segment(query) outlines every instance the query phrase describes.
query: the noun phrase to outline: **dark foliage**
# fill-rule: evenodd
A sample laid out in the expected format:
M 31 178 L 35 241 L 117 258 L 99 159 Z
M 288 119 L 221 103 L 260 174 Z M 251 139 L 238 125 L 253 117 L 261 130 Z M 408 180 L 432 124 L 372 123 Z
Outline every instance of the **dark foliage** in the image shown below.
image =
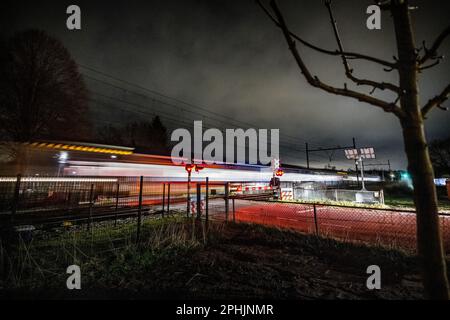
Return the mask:
M 120 145 L 134 147 L 139 152 L 163 155 L 169 154 L 168 136 L 166 127 L 163 124 L 158 116 L 157 116 L 152 119 L 151 123 L 150 121 L 133 122 L 122 127 L 118 127 L 110 125 L 104 127 L 99 130 L 100 142 L 103 143 L 113 145 Z
M 443 140 L 437 140 L 432 142 L 429 147 L 430 155 L 436 175 L 437 177 L 444 176 L 450 176 L 450 137 Z
M 58 140 L 63 139 L 84 139 L 88 133 L 88 124 L 85 117 L 87 113 L 87 91 L 77 65 L 67 50 L 60 41 L 39 30 L 28 30 L 15 35 L 1 44 L 0 65 L 0 126 L 0 137 L 1 141 L 24 142 L 40 139 Z

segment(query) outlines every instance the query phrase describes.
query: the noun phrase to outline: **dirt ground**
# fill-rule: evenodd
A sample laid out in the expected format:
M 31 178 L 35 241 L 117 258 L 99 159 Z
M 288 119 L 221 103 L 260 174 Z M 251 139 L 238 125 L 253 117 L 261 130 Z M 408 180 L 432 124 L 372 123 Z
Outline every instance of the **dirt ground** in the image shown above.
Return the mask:
M 163 288 L 173 292 L 174 296 L 182 298 L 261 298 L 284 299 L 419 299 L 423 296 L 418 269 L 414 259 L 396 251 L 391 251 L 363 246 L 340 243 L 333 240 L 325 240 L 288 231 L 280 231 L 259 226 L 243 225 L 228 225 L 221 236 L 213 243 L 191 255 L 182 257 L 175 263 L 162 264 L 153 271 L 156 276 L 152 282 L 154 288 Z M 367 277 L 366 268 L 374 263 L 381 268 L 381 290 L 368 290 L 366 286 Z

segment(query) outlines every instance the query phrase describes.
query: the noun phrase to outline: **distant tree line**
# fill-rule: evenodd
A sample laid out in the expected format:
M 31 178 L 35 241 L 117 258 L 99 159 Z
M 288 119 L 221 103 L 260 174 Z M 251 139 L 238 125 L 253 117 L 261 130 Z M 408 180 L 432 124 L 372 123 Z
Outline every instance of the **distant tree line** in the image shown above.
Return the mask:
M 108 125 L 99 129 L 99 138 L 101 143 L 112 145 L 119 145 L 133 147 L 139 152 L 162 155 L 166 155 L 170 154 L 167 129 L 166 128 L 161 121 L 159 116 L 155 116 L 151 121 L 137 121 L 121 126 Z

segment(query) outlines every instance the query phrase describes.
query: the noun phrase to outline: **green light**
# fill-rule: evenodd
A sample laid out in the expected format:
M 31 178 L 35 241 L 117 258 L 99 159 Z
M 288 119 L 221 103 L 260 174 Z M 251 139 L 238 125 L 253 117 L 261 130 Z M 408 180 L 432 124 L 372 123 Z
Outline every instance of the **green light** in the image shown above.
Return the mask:
M 402 172 L 401 175 L 401 179 L 404 180 L 410 180 L 411 178 L 410 174 L 407 172 Z

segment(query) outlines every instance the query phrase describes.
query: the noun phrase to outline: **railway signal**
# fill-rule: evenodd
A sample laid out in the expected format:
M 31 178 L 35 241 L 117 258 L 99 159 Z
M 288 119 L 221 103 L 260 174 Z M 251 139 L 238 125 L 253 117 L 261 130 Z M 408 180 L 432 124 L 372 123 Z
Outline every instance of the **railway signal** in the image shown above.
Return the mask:
M 280 159 L 274 158 L 273 158 L 271 162 L 271 167 L 274 172 L 280 168 Z
M 190 192 L 190 188 L 192 171 L 198 172 L 204 169 L 204 166 L 199 165 L 190 163 L 185 165 L 185 169 L 188 173 L 187 193 L 187 216 L 189 217 L 191 210 Z
M 273 187 L 278 188 L 280 185 L 280 179 L 277 177 L 272 177 L 270 181 L 270 187 L 275 188 Z
M 191 208 L 190 194 L 191 175 L 192 171 L 195 167 L 195 165 L 193 164 L 186 164 L 185 166 L 185 170 L 186 170 L 188 174 L 187 189 L 187 213 L 186 211 L 187 217 L 189 217 Z
M 270 181 L 270 186 L 274 188 L 274 194 L 276 198 L 280 198 L 280 178 L 284 173 L 284 172 L 280 167 L 280 159 L 277 158 L 273 158 L 271 162 L 271 167 L 273 174 L 273 175 Z
M 195 165 L 193 164 L 186 164 L 185 167 L 185 169 L 188 173 L 190 175 L 192 171 L 195 167 Z
M 199 165 L 195 165 L 195 171 L 198 172 L 204 169 L 204 167 Z
M 204 169 L 204 167 L 196 164 L 186 164 L 185 166 L 185 170 L 189 173 L 187 174 L 191 174 L 193 170 L 196 172 L 198 172 Z

